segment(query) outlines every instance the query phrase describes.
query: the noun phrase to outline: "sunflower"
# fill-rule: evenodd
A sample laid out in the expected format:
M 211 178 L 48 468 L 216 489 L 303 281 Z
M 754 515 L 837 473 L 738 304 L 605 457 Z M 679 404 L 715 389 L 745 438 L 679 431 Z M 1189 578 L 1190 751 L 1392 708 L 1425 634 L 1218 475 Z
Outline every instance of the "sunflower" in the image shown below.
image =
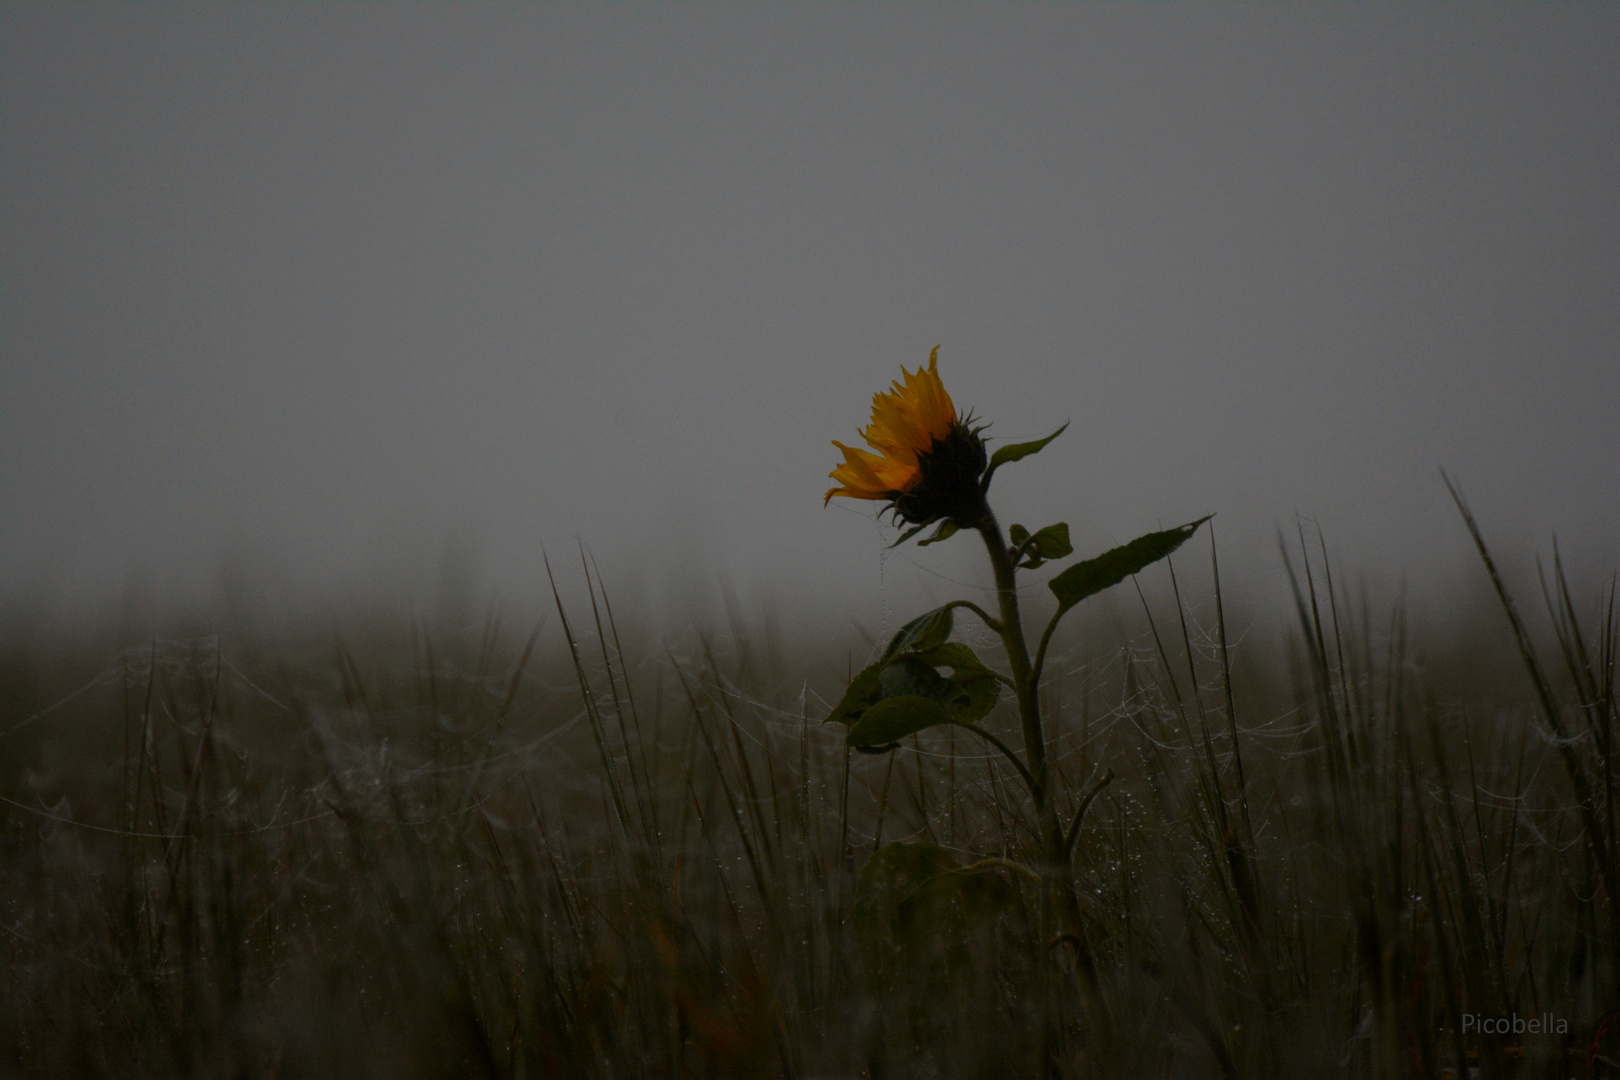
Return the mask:
M 970 418 L 959 415 L 937 372 L 937 345 L 926 369 L 902 370 L 904 382 L 894 381 L 890 391 L 874 394 L 870 424 L 861 435 L 875 453 L 833 441 L 846 459 L 828 475 L 841 484 L 825 493 L 824 505 L 835 495 L 870 500 L 886 500 L 897 516 L 918 526 L 949 517 L 970 525 L 985 505 L 978 481 L 986 466 L 984 444 Z

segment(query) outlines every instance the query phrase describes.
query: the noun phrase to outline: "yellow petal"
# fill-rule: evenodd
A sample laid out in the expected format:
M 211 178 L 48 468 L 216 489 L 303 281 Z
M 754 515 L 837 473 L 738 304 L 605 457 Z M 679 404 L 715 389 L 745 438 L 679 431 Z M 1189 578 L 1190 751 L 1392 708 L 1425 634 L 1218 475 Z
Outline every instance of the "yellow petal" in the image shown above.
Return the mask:
M 891 381 L 891 389 L 874 394 L 869 424 L 861 436 L 876 453 L 850 448 L 834 440 L 846 459 L 829 476 L 843 485 L 828 491 L 823 504 L 835 495 L 867 499 L 884 499 L 909 489 L 919 476 L 918 455 L 928 452 L 937 440 L 944 439 L 958 420 L 954 406 L 937 373 L 937 344 L 931 352 L 928 367 L 911 372 L 902 367 L 902 380 Z

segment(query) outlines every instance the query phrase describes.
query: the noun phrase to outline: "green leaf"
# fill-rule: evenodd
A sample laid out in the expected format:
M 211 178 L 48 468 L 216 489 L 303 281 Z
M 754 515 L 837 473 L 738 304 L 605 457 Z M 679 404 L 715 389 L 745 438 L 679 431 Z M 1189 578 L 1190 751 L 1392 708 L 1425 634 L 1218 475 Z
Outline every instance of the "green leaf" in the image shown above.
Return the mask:
M 953 521 L 948 519 L 940 523 L 939 527 L 933 535 L 925 539 L 918 541 L 918 547 L 940 542 L 952 536 L 959 530 L 959 526 Z
M 1174 529 L 1148 534 L 1096 557 L 1074 565 L 1049 581 L 1048 585 L 1058 600 L 1059 607 L 1054 619 L 1088 597 L 1106 589 L 1169 555 L 1186 541 L 1211 515 Z
M 942 644 L 916 654 L 920 659 L 935 667 L 951 667 L 958 676 L 969 671 L 988 672 L 990 670 L 970 647 L 963 643 L 952 642 Z
M 948 708 L 954 721 L 965 724 L 976 723 L 987 715 L 994 707 L 999 697 L 1001 683 L 987 670 L 980 675 L 958 675 L 950 681 L 963 690 Z
M 996 676 L 967 645 L 959 643 L 946 643 L 924 653 L 915 654 L 923 661 L 935 667 L 945 666 L 953 669 L 953 675 L 948 681 L 956 690 L 946 707 L 954 720 L 961 723 L 975 723 L 989 713 L 998 700 L 1001 686 Z
M 946 606 L 931 611 L 908 622 L 894 636 L 881 657 L 880 663 L 885 663 L 903 650 L 910 649 L 925 651 L 945 642 L 951 632 L 953 624 L 953 608 Z
M 994 673 L 982 663 L 968 646 L 957 643 L 948 643 L 923 653 L 908 653 L 891 661 L 879 678 L 878 700 L 907 696 L 925 697 L 944 706 L 954 719 L 963 719 L 963 712 L 973 712 L 970 723 L 983 716 L 993 705 L 999 693 L 999 684 Z M 940 666 L 950 666 L 954 671 L 950 678 L 942 677 L 935 669 Z
M 856 720 L 876 697 L 884 664 L 880 662 L 867 666 L 852 680 L 838 704 L 824 722 L 830 723 L 835 722 L 849 724 Z
M 1068 422 L 1044 438 L 1029 442 L 1008 445 L 1000 448 L 991 456 L 989 466 L 981 483 L 981 487 L 987 488 L 993 472 L 1003 464 L 1017 461 L 1037 453 L 1066 430 Z
M 1039 440 L 1000 447 L 992 456 L 990 463 L 992 468 L 1007 463 L 1014 462 L 1038 452 L 1061 434 L 1069 426 L 1067 422 L 1051 434 Z
M 1016 545 L 1023 548 L 1026 555 L 1025 560 L 1019 564 L 1023 568 L 1036 569 L 1046 561 L 1067 557 L 1073 550 L 1069 537 L 1067 523 L 1058 523 L 1043 528 L 1031 536 L 1026 536 L 1027 546 L 1024 541 L 1015 541 Z
M 1032 549 L 1043 559 L 1056 559 L 1068 556 L 1073 550 L 1069 537 L 1067 524 L 1062 522 L 1042 528 L 1032 536 Z
M 940 675 L 933 666 L 914 654 L 907 654 L 891 660 L 879 678 L 879 700 L 910 696 L 926 697 L 943 706 L 949 706 L 961 691 L 948 679 Z
M 874 751 L 894 748 L 902 738 L 935 726 L 953 723 L 975 723 L 989 713 L 999 698 L 1000 684 L 987 668 L 969 668 L 947 680 L 917 657 L 908 655 L 885 669 L 878 700 L 868 706 L 850 726 L 846 739 L 853 748 Z
M 951 609 L 938 609 L 905 625 L 892 642 L 884 657 L 856 675 L 825 722 L 843 723 L 851 728 L 848 738 L 852 747 L 869 750 L 893 743 L 897 737 L 879 738 L 872 733 L 885 733 L 894 709 L 877 713 L 876 726 L 862 726 L 863 719 L 887 701 L 911 698 L 922 699 L 936 706 L 944 718 L 934 717 L 920 727 L 905 730 L 904 734 L 943 722 L 973 723 L 986 716 L 999 699 L 1000 685 L 995 675 L 968 645 L 943 641 L 950 631 Z M 935 669 L 950 667 L 952 676 L 946 679 Z
M 909 695 L 883 699 L 867 708 L 861 717 L 848 729 L 847 740 L 849 745 L 858 749 L 883 747 L 898 743 L 901 738 L 931 727 L 952 722 L 952 716 L 941 703 L 928 697 Z
M 1020 524 L 1014 523 L 1009 528 L 1009 538 L 1014 547 L 1020 546 L 1027 540 L 1030 534 L 1026 528 Z

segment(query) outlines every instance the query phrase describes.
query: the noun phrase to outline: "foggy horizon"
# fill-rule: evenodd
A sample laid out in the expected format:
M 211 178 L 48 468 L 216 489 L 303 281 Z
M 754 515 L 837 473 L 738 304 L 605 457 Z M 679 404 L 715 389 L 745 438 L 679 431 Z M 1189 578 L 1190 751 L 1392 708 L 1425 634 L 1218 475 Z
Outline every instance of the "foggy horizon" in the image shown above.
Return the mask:
M 204 601 L 233 582 L 278 598 L 434 590 L 448 572 L 478 596 L 542 597 L 541 549 L 574 574 L 577 537 L 597 558 L 607 585 L 669 611 L 712 602 L 721 583 L 808 622 L 865 619 L 983 580 L 976 537 L 883 552 L 897 531 L 871 522 L 876 504 L 822 503 L 838 439 L 856 445 L 874 394 L 939 347 L 939 370 L 957 406 L 987 422 L 998 445 L 1071 427 L 1043 453 L 999 472 L 991 496 L 1003 524 L 1069 522 L 1079 557 L 1213 512 L 1227 596 L 1262 608 L 1286 595 L 1276 537 L 1302 516 L 1321 528 L 1339 573 L 1442 598 L 1478 587 L 1479 563 L 1438 470 L 1460 483 L 1501 563 L 1520 571 L 1557 536 L 1575 588 L 1596 591 L 1620 560 L 1620 10 L 1611 6 L 1454 8 L 1083 8 L 135 7 L 0 5 L 0 600 L 47 610 Z M 1206 579 L 1207 537 L 1181 555 Z

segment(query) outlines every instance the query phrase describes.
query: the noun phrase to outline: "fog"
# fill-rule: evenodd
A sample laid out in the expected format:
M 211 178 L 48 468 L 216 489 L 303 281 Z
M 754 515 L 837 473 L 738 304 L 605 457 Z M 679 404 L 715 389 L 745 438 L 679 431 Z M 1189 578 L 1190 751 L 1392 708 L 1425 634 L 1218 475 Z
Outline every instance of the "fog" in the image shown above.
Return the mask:
M 871 395 L 938 346 L 945 386 L 1002 441 L 1071 428 L 1039 456 L 1001 471 L 992 494 L 1003 522 L 1070 522 L 1081 555 L 1215 511 L 1223 571 L 1256 606 L 1285 596 L 1276 538 L 1307 519 L 1349 571 L 1443 597 L 1480 573 L 1438 469 L 1458 480 L 1507 564 L 1522 566 L 1557 533 L 1579 590 L 1596 589 L 1620 558 L 1620 7 L 493 6 L 58 6 L 28 2 L 0 10 L 0 596 L 61 611 L 140 595 L 199 602 L 249 581 L 260 599 L 464 588 L 529 603 L 543 594 L 542 551 L 577 568 L 581 542 L 624 594 L 677 612 L 709 603 L 721 583 L 800 619 L 889 618 L 904 603 L 983 582 L 973 538 L 888 552 L 871 504 L 822 500 L 838 451 L 866 422 Z

